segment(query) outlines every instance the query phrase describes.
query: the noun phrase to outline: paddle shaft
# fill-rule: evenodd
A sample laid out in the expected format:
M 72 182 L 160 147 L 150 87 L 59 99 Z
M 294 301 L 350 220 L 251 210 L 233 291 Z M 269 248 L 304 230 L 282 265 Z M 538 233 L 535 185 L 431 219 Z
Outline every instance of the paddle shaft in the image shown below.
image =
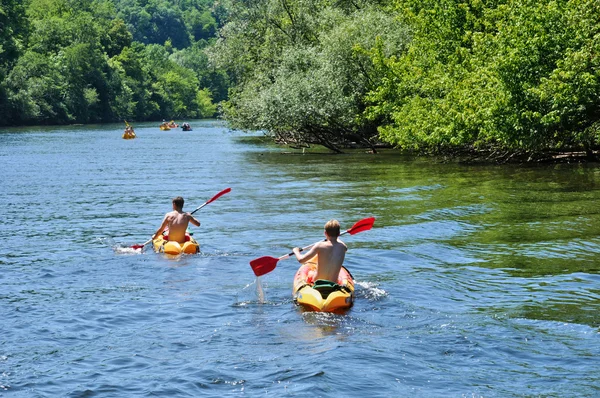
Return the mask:
M 146 246 L 148 244 L 152 242 L 152 239 L 147 240 L 149 241 L 144 242 L 141 246 L 142 248 Z M 138 245 L 134 245 L 134 246 L 136 249 Z
M 190 213 L 191 214 L 193 214 L 205 206 L 214 201 L 223 195 L 230 192 L 231 190 L 231 188 L 226 188 L 226 189 L 220 192 L 214 196 L 206 202 L 200 206 Z

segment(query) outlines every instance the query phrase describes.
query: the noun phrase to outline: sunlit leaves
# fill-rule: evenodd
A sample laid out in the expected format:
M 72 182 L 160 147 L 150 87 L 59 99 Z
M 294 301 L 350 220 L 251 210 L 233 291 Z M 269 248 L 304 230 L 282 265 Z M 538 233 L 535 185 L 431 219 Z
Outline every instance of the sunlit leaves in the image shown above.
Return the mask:
M 210 67 L 202 50 L 216 30 L 216 23 L 210 12 L 210 2 L 197 0 L 181 1 L 175 7 L 171 1 L 155 0 L 141 3 L 135 0 L 28 0 L 24 3 L 0 0 L 0 104 L 0 124 L 59 123 L 85 123 L 128 119 L 139 120 L 158 118 L 214 116 L 215 106 L 211 103 L 212 93 L 204 91 L 204 86 L 214 89 L 220 100 L 226 95 L 227 83 L 215 68 Z M 203 36 L 190 51 L 178 50 L 189 47 L 194 37 L 190 32 L 195 29 Z M 117 17 L 117 10 L 126 20 L 137 23 L 127 25 L 123 19 Z M 158 44 L 145 44 L 133 41 L 135 34 L 142 41 Z M 190 10 L 189 19 L 184 19 L 184 10 Z M 134 36 L 129 30 L 135 24 Z
M 387 57 L 375 48 L 371 54 L 381 82 L 368 96 L 370 107 L 365 111 L 368 117 L 390 115 L 389 121 L 380 128 L 382 138 L 398 147 L 436 152 L 454 149 L 482 148 L 537 152 L 553 149 L 589 149 L 597 145 L 596 126 L 600 117 L 597 49 L 600 35 L 600 9 L 598 2 L 585 0 L 563 1 L 544 1 L 530 0 L 485 2 L 448 0 L 427 2 L 407 0 L 398 0 L 396 10 L 412 27 L 414 38 L 408 51 L 400 57 Z

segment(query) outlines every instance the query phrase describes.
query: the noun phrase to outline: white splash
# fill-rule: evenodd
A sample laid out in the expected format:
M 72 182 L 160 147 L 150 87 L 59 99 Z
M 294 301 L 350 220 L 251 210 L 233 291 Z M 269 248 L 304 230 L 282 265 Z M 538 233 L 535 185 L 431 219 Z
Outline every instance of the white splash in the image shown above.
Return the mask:
M 118 254 L 131 255 L 143 254 L 141 249 L 135 249 L 131 247 L 113 247 L 114 252 Z
M 359 282 L 357 281 L 354 283 L 362 288 L 362 292 L 361 292 L 363 296 L 370 300 L 377 300 L 387 295 L 386 291 L 378 287 L 376 283 L 370 282 Z

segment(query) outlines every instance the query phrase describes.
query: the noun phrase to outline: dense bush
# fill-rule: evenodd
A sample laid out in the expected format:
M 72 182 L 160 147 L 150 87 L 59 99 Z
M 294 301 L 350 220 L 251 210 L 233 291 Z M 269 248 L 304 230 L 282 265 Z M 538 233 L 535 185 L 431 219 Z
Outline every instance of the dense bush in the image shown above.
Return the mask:
M 399 0 L 396 9 L 415 34 L 409 50 L 400 57 L 394 58 L 372 51 L 379 73 L 387 77 L 369 97 L 370 103 L 366 113 L 375 118 L 383 116 L 390 118 L 380 128 L 382 139 L 400 147 L 435 152 L 467 148 L 515 152 L 537 153 L 552 150 L 592 150 L 598 143 L 598 121 L 600 117 L 600 60 L 597 56 L 600 43 L 600 3 L 592 0 L 558 1 L 517 0 L 513 1 L 405 1 Z
M 363 146 L 370 146 L 377 141 L 377 122 L 363 117 L 366 94 L 373 89 L 373 64 L 368 55 L 359 50 L 359 46 L 369 48 L 375 45 L 377 37 L 384 37 L 388 44 L 388 55 L 400 53 L 408 42 L 407 30 L 390 15 L 367 1 L 361 4 L 335 3 L 324 0 L 296 1 L 267 0 L 263 2 L 243 3 L 244 7 L 232 7 L 230 21 L 221 31 L 221 37 L 212 51 L 213 61 L 229 71 L 235 84 L 224 116 L 236 127 L 268 131 L 280 141 L 292 144 L 317 143 L 338 152 L 345 145 L 356 143 Z

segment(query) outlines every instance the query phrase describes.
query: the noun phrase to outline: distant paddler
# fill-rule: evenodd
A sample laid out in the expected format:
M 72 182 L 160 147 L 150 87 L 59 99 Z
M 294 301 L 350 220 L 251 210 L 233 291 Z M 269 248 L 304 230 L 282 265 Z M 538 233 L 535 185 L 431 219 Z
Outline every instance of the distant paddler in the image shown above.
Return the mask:
M 170 128 L 167 122 L 163 119 L 163 121 L 160 125 L 160 129 L 164 131 L 166 131 L 170 130 Z
M 122 138 L 125 139 L 132 139 L 136 138 L 136 135 L 132 126 L 125 120 L 126 127 L 123 134 Z

